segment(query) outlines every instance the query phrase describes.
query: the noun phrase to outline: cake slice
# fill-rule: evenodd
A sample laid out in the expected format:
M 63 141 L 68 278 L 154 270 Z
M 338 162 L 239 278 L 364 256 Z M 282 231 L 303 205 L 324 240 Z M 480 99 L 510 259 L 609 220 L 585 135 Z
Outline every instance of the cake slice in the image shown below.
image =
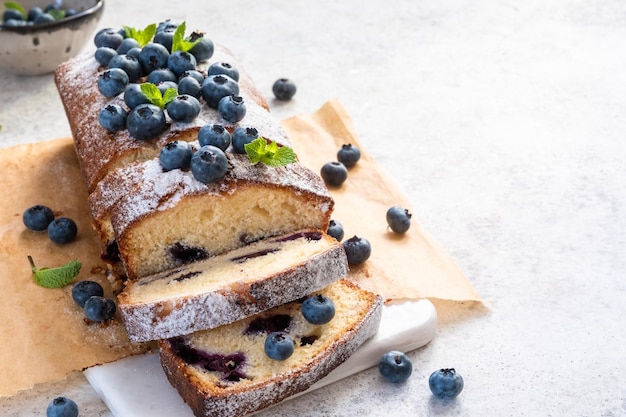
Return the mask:
M 175 337 L 196 331 L 220 326 L 294 300 L 318 290 L 347 275 L 348 267 L 343 246 L 333 238 L 315 229 L 300 232 L 260 241 L 227 253 L 175 269 L 144 277 L 136 281 L 129 281 L 125 289 L 118 297 L 118 305 L 123 323 L 131 340 L 137 342 Z
M 356 349 L 377 331 L 382 312 L 382 298 L 359 288 L 345 280 L 341 280 L 320 291 L 333 301 L 336 310 L 334 318 L 327 324 L 315 325 L 306 321 L 301 313 L 301 301 L 293 302 L 225 326 L 159 342 L 161 363 L 169 380 L 198 417 L 242 416 L 260 410 L 305 390 L 347 359 Z M 272 360 L 264 352 L 264 344 L 269 331 L 284 331 L 289 333 L 296 343 L 293 355 L 284 360 Z

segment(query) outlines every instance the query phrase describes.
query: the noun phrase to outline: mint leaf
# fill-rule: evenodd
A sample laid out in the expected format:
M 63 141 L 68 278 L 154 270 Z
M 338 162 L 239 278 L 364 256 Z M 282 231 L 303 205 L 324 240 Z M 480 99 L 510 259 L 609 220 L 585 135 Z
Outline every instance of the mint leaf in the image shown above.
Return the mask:
M 171 88 L 171 87 L 166 89 L 165 93 L 163 96 L 163 105 L 165 106 L 172 101 L 178 96 L 178 92 L 176 88 Z
M 9 1 L 4 3 L 4 6 L 8 9 L 16 10 L 17 11 L 23 16 L 25 20 L 27 19 L 28 15 L 25 9 L 22 5 L 17 2 L 13 1 Z
M 66 11 L 62 9 L 53 9 L 47 12 L 55 19 L 53 20 L 60 20 L 64 18 L 66 14 Z
M 140 83 L 140 89 L 143 94 L 148 100 L 152 104 L 162 109 L 179 94 L 176 88 L 168 88 L 164 95 L 153 83 Z
M 259 137 L 244 146 L 245 151 L 250 161 L 253 165 L 260 162 L 270 166 L 283 166 L 297 161 L 297 156 L 291 147 L 284 146 L 280 147 L 274 142 L 268 142 L 264 137 Z
M 28 256 L 29 261 L 35 282 L 39 285 L 46 288 L 60 288 L 70 283 L 78 274 L 82 265 L 78 260 L 71 261 L 59 267 L 51 268 L 44 267 L 39 269 L 35 266 L 32 257 Z
M 147 45 L 153 38 L 156 33 L 157 27 L 156 23 L 153 23 L 140 30 L 132 27 L 126 26 L 123 27 L 126 33 L 126 37 L 135 39 L 139 43 L 140 47 Z
M 182 22 L 177 28 L 174 34 L 172 42 L 172 52 L 178 51 L 187 52 L 201 40 L 201 37 L 193 41 L 189 39 L 184 36 L 186 29 L 186 22 Z

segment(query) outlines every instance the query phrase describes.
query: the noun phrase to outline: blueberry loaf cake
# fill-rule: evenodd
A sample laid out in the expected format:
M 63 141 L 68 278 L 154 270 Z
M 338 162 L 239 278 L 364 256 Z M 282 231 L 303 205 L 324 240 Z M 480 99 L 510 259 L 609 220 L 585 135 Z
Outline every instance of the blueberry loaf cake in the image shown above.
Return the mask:
M 182 336 L 202 329 L 209 329 L 241 319 L 293 300 L 323 288 L 348 274 L 348 268 L 343 246 L 333 238 L 318 231 L 310 230 L 263 240 L 211 258 L 129 282 L 124 290 L 118 297 L 121 317 L 130 339 L 137 342 Z
M 260 410 L 305 390 L 348 358 L 356 349 L 377 331 L 382 311 L 382 302 L 381 298 L 344 280 L 340 280 L 308 298 L 287 304 L 225 326 L 159 342 L 161 362 L 169 380 L 198 417 L 241 416 Z M 305 307 L 308 300 L 316 301 L 318 297 L 327 301 L 323 303 L 307 303 L 320 305 L 331 301 L 334 309 L 334 316 L 322 325 L 309 322 L 312 316 L 318 318 L 325 317 L 327 313 L 314 314 L 314 309 Z

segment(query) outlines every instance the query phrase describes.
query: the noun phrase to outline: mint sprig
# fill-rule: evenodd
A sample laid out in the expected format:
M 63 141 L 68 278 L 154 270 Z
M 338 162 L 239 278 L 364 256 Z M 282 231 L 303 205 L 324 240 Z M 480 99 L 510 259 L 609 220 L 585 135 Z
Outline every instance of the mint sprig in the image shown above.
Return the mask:
M 139 43 L 140 47 L 144 46 L 151 42 L 153 38 L 156 33 L 157 27 L 156 23 L 152 23 L 154 24 L 150 24 L 143 29 L 137 29 L 132 27 L 126 26 L 123 27 L 125 31 L 126 37 L 134 39 Z
M 163 95 L 157 86 L 151 83 L 140 83 L 140 89 L 144 96 L 148 99 L 150 103 L 162 109 L 164 109 L 166 105 L 177 97 L 178 93 L 177 88 L 167 88 Z
M 28 15 L 27 12 L 23 6 L 17 2 L 13 1 L 9 1 L 4 3 L 4 6 L 8 9 L 10 9 L 18 11 L 24 18 L 26 20 Z
M 283 166 L 297 161 L 297 157 L 292 148 L 285 146 L 278 146 L 276 142 L 268 142 L 264 137 L 259 137 L 244 146 L 245 151 L 249 159 L 252 164 L 263 163 L 270 166 Z
M 200 38 L 193 40 L 185 37 L 186 26 L 186 22 L 182 22 L 177 28 L 173 36 L 172 43 L 172 52 L 178 51 L 187 52 L 195 46 L 198 42 L 202 39 Z
M 28 258 L 31 268 L 34 280 L 39 285 L 46 288 L 60 288 L 70 283 L 78 274 L 82 265 L 78 260 L 71 261 L 59 267 L 51 268 L 44 267 L 37 269 L 31 256 L 29 254 Z

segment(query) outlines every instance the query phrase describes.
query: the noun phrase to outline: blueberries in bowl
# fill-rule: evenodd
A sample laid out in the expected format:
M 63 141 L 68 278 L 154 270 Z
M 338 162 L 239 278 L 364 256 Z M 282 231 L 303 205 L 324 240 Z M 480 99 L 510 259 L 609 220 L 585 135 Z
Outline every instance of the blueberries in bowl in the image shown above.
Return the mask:
M 31 26 L 54 22 L 77 14 L 76 10 L 72 8 L 64 8 L 60 2 L 51 3 L 43 8 L 36 6 L 27 9 L 17 2 L 9 2 L 5 4 L 6 9 L 3 14 L 2 19 L 2 24 L 9 27 L 27 26 Z

